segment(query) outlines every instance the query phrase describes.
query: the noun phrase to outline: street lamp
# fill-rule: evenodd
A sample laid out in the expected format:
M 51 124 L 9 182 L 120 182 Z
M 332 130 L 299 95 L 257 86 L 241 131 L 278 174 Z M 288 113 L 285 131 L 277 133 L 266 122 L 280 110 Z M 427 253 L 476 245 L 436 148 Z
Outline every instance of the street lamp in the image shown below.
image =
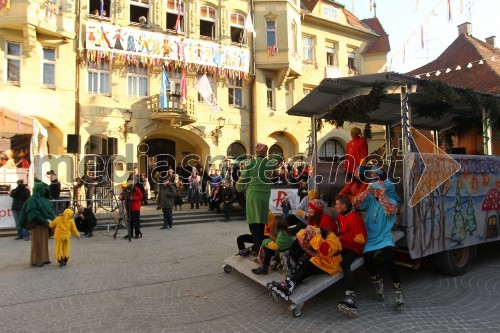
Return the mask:
M 133 113 L 129 110 L 127 110 L 123 112 L 124 121 L 125 121 L 123 125 L 120 126 L 119 130 L 122 134 L 123 137 L 125 141 L 126 142 L 128 138 L 128 133 L 132 131 L 134 129 L 130 126 L 128 126 L 128 125 L 132 118 Z
M 220 136 L 221 138 L 222 133 L 221 129 L 224 127 L 225 123 L 225 118 L 221 117 L 220 116 L 217 120 L 217 127 L 212 131 L 211 132 L 211 136 L 216 146 L 218 146 L 219 140 Z

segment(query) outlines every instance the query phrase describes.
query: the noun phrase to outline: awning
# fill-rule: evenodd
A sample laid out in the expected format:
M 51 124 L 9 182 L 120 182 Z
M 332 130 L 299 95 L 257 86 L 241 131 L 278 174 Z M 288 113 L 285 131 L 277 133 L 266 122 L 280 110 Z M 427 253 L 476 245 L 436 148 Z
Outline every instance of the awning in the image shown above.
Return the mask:
M 312 91 L 287 112 L 290 115 L 309 117 L 315 116 L 319 119 L 334 120 L 334 115 L 331 110 L 343 102 L 352 98 L 369 94 L 375 85 L 379 85 L 385 91 L 379 109 L 372 112 L 368 115 L 371 124 L 377 124 L 395 126 L 401 123 L 401 104 L 400 87 L 410 85 L 418 86 L 428 80 L 421 79 L 393 72 L 388 72 L 341 78 L 325 79 Z M 434 130 L 443 130 L 454 126 L 456 117 L 462 117 L 472 116 L 473 107 L 464 103 L 457 103 L 452 110 L 443 115 L 440 119 L 417 117 L 419 109 L 427 106 L 425 96 L 413 92 L 408 100 L 413 114 L 411 125 L 416 128 Z M 347 121 L 354 122 L 367 122 L 353 117 Z M 476 92 L 481 95 L 499 97 L 491 94 Z M 464 88 L 452 87 L 456 90 L 464 90 Z

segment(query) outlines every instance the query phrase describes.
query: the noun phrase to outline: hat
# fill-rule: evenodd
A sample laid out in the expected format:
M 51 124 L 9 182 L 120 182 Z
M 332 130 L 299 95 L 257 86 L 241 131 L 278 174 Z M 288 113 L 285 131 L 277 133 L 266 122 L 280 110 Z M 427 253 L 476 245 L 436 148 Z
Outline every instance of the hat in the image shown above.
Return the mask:
M 308 207 L 312 210 L 316 212 L 323 212 L 324 210 L 324 205 L 321 200 L 317 199 L 313 199 L 308 203 Z
M 123 182 L 121 186 L 123 187 L 121 188 L 124 188 L 128 187 L 128 183 L 127 182 Z
M 20 178 L 17 182 L 18 186 L 20 184 L 22 184 L 25 182 L 21 179 Z
M 358 127 L 353 127 L 350 131 L 351 134 L 355 134 L 360 135 L 361 133 L 361 129 Z
M 47 175 L 55 175 L 55 174 L 54 170 L 51 170 L 47 172 Z
M 369 184 L 369 188 L 377 190 L 380 189 L 385 189 L 386 185 L 384 181 L 376 181 L 376 182 Z
M 315 199 L 319 198 L 318 197 L 318 194 L 316 190 L 312 189 L 314 190 L 309 190 L 308 192 L 308 196 L 310 200 Z
M 258 155 L 263 155 L 267 154 L 268 148 L 268 146 L 262 143 L 258 143 L 255 147 L 255 150 Z

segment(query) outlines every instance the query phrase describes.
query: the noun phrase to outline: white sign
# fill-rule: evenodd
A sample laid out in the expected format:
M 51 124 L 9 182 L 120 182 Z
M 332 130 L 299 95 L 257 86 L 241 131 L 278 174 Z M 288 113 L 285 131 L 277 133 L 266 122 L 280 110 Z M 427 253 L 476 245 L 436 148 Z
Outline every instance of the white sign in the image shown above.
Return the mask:
M 0 195 L 0 228 L 14 228 L 16 227 L 14 218 L 11 210 L 13 199 L 8 195 Z
M 284 188 L 282 189 L 272 189 L 270 198 L 269 203 L 269 209 L 275 214 L 282 214 L 281 204 L 284 197 L 287 196 L 289 200 L 291 207 L 291 211 L 295 211 L 300 202 L 300 199 L 297 194 L 297 189 Z

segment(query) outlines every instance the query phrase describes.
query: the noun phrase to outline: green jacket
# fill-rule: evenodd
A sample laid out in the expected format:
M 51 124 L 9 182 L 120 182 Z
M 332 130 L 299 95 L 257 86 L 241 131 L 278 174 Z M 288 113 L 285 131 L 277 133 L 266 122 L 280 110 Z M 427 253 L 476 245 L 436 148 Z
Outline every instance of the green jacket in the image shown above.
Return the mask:
M 289 249 L 292 245 L 294 241 L 293 237 L 287 232 L 285 231 L 279 231 L 277 235 L 276 240 L 273 241 L 273 240 L 269 238 L 262 241 L 262 246 L 270 249 L 276 251 L 283 251 Z
M 173 208 L 174 206 L 174 198 L 176 194 L 175 188 L 171 185 L 165 185 L 161 184 L 159 187 L 159 192 L 157 198 L 157 203 L 158 207 L 165 208 Z
M 32 227 L 37 224 L 47 227 L 49 222 L 46 220 L 54 220 L 55 216 L 52 206 L 48 199 L 49 193 L 49 185 L 39 182 L 34 185 L 31 197 L 26 201 L 22 207 L 21 213 L 17 222 L 16 227 L 19 231 L 26 221 L 27 225 Z

